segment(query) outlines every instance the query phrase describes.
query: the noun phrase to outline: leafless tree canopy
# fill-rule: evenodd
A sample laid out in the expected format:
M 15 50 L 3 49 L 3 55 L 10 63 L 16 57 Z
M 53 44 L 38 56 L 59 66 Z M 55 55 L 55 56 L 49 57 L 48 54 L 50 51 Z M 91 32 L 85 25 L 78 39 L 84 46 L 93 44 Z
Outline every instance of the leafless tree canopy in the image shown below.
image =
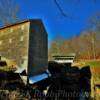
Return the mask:
M 19 6 L 13 1 L 15 0 L 0 0 L 0 20 L 4 25 L 7 24 L 5 25 L 16 22 L 18 20 L 18 16 L 17 15 L 19 10 Z
M 81 31 L 79 36 L 75 36 L 70 39 L 62 39 L 64 38 L 58 39 L 58 41 L 55 39 L 53 40 L 49 49 L 49 59 L 53 58 L 52 57 L 52 55 L 58 55 L 56 54 L 60 55 L 59 54 L 65 55 L 69 53 L 76 53 L 78 61 L 79 59 L 90 60 L 95 60 L 93 59 L 97 60 L 95 59 L 99 60 L 98 59 L 100 60 L 100 45 L 99 47 L 100 43 L 100 14 L 99 12 L 94 15 L 89 17 L 87 23 L 87 28 L 85 30 Z

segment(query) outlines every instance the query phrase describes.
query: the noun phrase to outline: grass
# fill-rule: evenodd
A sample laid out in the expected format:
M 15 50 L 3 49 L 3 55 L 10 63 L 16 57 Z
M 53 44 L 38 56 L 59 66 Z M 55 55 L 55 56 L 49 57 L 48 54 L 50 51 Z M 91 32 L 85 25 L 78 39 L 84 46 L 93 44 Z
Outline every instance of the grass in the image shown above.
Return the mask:
M 100 60 L 88 60 L 86 61 L 80 61 L 76 63 L 79 65 L 76 65 L 80 67 L 79 68 L 85 67 L 85 66 L 89 65 L 91 70 L 92 75 L 95 82 L 95 83 L 99 83 L 100 85 Z
M 5 66 L 2 67 L 0 67 L 0 71 L 6 71 L 6 72 L 10 71 L 14 71 L 16 69 L 11 67 Z
M 95 84 L 100 84 L 100 60 L 88 60 L 88 61 L 81 61 L 77 63 L 79 64 L 80 68 L 84 66 L 86 66 L 89 65 L 91 70 L 92 76 L 93 76 L 93 83 L 91 83 L 92 90 L 94 89 Z M 96 97 L 96 100 L 100 100 L 100 88 L 95 88 L 98 89 L 96 90 L 97 91 L 96 93 L 97 97 Z M 97 90 L 98 90 L 98 91 Z M 92 93 L 93 93 L 93 92 Z M 97 92 L 98 92 L 98 93 Z M 99 96 L 98 96 L 99 95 Z
M 86 65 L 90 65 L 90 67 L 100 67 L 100 61 L 96 61 L 92 60 L 94 61 L 86 61 L 85 63 Z
M 89 65 L 91 68 L 100 67 L 100 61 L 96 60 L 89 60 L 85 61 L 81 61 L 77 62 L 79 64 L 77 65 L 81 67 Z

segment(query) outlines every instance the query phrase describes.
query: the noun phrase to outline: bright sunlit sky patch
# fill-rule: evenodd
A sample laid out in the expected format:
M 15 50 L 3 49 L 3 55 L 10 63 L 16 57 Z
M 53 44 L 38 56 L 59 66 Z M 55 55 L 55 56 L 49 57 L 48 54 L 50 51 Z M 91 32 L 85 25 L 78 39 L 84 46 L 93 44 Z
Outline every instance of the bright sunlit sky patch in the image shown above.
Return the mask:
M 85 29 L 87 26 L 87 20 L 89 16 L 92 16 L 98 12 L 100 12 L 100 0 L 96 0 L 98 1 L 95 3 L 91 0 L 58 0 L 58 1 L 60 4 L 65 13 L 74 18 L 71 18 L 73 19 L 65 17 L 61 15 L 61 13 L 57 7 L 54 2 L 54 0 L 17 0 L 17 1 L 20 5 L 20 12 L 19 14 L 20 18 L 24 19 L 31 18 L 40 18 L 42 19 L 48 33 L 48 37 L 49 43 L 50 44 L 55 37 L 59 37 L 70 38 L 74 36 L 79 35 L 81 31 Z M 79 1 L 81 2 L 78 2 Z

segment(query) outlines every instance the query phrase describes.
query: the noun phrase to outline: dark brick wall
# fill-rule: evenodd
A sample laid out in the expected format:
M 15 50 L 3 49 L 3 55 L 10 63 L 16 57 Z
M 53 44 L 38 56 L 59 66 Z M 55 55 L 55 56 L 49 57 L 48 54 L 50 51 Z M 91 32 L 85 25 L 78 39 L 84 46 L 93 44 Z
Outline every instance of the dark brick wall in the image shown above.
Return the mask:
M 36 21 L 31 21 L 30 26 L 29 41 L 29 62 L 28 66 L 29 65 L 28 67 L 29 75 L 32 75 L 40 73 L 46 70 L 48 66 L 47 67 L 48 57 L 48 42 L 47 40 L 48 36 L 46 31 L 41 21 L 42 20 L 34 20 Z

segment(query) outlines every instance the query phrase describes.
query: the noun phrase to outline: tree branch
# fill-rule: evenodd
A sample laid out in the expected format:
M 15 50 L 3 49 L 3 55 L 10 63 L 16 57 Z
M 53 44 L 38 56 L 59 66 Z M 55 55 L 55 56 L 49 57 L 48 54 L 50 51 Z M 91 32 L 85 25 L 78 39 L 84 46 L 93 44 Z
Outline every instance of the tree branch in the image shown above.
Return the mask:
M 70 16 L 66 14 L 62 8 L 57 0 L 54 0 L 54 2 L 61 13 L 64 17 L 68 17 Z
M 62 16 L 72 18 L 70 19 L 74 18 L 68 14 L 68 13 L 69 12 L 65 13 L 62 7 L 58 1 L 59 0 L 54 0 L 54 2 L 56 5 Z M 95 3 L 98 1 L 96 0 L 92 0 L 89 2 L 93 1 Z M 81 1 L 82 0 L 78 0 L 76 1 L 80 3 Z

